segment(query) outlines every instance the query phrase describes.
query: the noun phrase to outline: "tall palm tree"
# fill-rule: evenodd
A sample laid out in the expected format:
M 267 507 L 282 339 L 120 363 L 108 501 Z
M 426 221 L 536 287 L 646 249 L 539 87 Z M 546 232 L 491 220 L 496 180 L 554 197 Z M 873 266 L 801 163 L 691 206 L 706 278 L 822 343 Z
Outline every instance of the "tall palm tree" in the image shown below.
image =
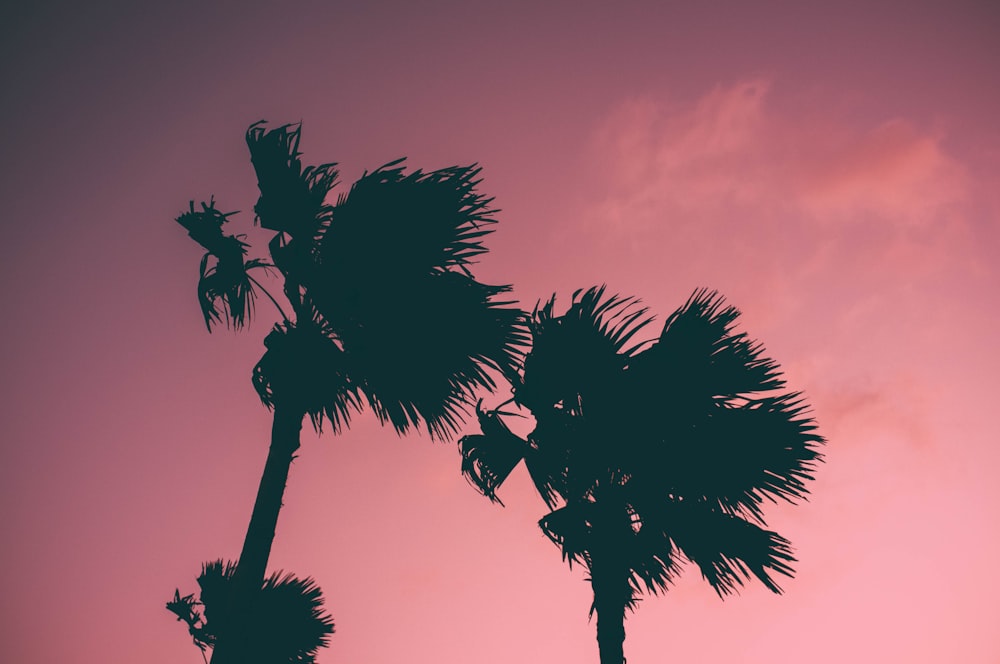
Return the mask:
M 477 193 L 479 167 L 471 166 L 405 174 L 401 159 L 366 174 L 332 204 L 328 199 L 339 178 L 335 163 L 303 167 L 299 153 L 300 126 L 285 125 L 271 130 L 256 122 L 245 135 L 261 193 L 254 209 L 257 222 L 276 233 L 268 244 L 271 260 L 249 259 L 243 236 L 227 235 L 222 231 L 231 214 L 216 210 L 214 200 L 197 210 L 193 203 L 177 220 L 207 252 L 200 267 L 199 298 L 207 326 L 224 321 L 239 329 L 249 319 L 259 290 L 273 301 L 283 318 L 264 339 L 266 351 L 253 371 L 253 383 L 263 403 L 273 411 L 271 444 L 238 566 L 224 578 L 234 586 L 228 600 L 239 606 L 252 603 L 261 589 L 290 466 L 306 415 L 319 432 L 325 419 L 335 434 L 349 424 L 350 415 L 367 405 L 383 423 L 390 423 L 400 435 L 422 424 L 432 438 L 447 439 L 457 430 L 475 392 L 496 387 L 490 371 L 513 375 L 519 345 L 526 337 L 520 310 L 496 299 L 510 287 L 483 285 L 469 271 L 475 258 L 486 251 L 482 241 L 495 221 L 491 200 Z M 253 643 L 248 620 L 236 620 L 231 631 L 215 632 L 213 664 L 252 660 L 255 652 L 241 646 Z M 290 315 L 253 275 L 274 268 L 280 272 Z
M 597 636 L 602 664 L 622 664 L 625 609 L 635 609 L 638 594 L 664 592 L 680 572 L 683 561 L 692 561 L 721 598 L 755 577 L 776 594 L 782 591 L 771 574 L 793 575 L 790 542 L 765 527 L 763 501 L 804 499 L 823 443 L 799 393 L 786 392 L 777 364 L 764 356 L 762 346 L 733 328 L 740 313 L 715 292 L 700 290 L 668 318 L 658 338 L 635 343 L 635 336 L 652 321 L 635 299 L 604 295 L 604 287 L 576 292 L 566 313 L 555 315 L 555 297 L 533 311 L 529 324 L 532 343 L 513 382 L 513 403 L 531 413 L 536 424 L 525 440 L 514 434 L 504 421 L 505 411 L 477 409 L 482 433 L 461 438 L 462 471 L 485 496 L 499 503 L 496 491 L 522 459 L 538 492 L 551 511 L 538 523 L 545 534 L 561 548 L 564 560 L 587 567 L 593 591 L 591 614 L 597 613 Z

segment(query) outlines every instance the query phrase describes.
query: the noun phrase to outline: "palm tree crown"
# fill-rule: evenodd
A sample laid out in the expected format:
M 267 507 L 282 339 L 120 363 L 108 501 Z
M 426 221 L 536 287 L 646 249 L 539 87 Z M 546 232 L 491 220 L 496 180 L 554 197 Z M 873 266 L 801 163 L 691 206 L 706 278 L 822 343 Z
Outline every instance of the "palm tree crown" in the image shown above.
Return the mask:
M 194 205 L 177 219 L 206 250 L 199 290 L 208 327 L 225 313 L 228 321 L 240 328 L 248 317 L 258 282 L 249 275 L 250 269 L 276 267 L 284 277 L 284 291 L 295 317 L 276 326 L 267 340 L 267 353 L 254 372 L 254 383 L 266 406 L 276 405 L 278 385 L 296 393 L 295 401 L 310 402 L 307 410 L 317 424 L 327 416 L 336 431 L 364 403 L 400 433 L 422 422 L 433 437 L 444 438 L 455 432 L 475 391 L 496 387 L 490 371 L 511 375 L 525 337 L 519 309 L 496 299 L 511 287 L 487 285 L 476 281 L 469 268 L 486 249 L 482 242 L 495 222 L 492 200 L 477 193 L 479 167 L 452 167 L 434 171 L 405 173 L 401 159 L 366 173 L 331 205 L 328 199 L 339 178 L 335 163 L 303 167 L 298 149 L 301 127 L 288 125 L 269 130 L 257 122 L 246 133 L 260 192 L 254 211 L 260 226 L 277 232 L 269 244 L 272 263 L 257 259 L 245 261 L 247 246 L 239 236 L 222 234 L 222 226 L 233 213 L 218 212 L 213 201 L 196 212 Z M 325 370 L 337 366 L 333 372 L 318 371 L 313 362 L 321 356 Z M 326 374 L 326 390 L 317 383 Z M 216 267 L 206 270 L 212 258 Z M 282 341 L 293 334 L 295 342 Z
M 485 496 L 498 501 L 496 490 L 522 458 L 536 488 L 551 511 L 539 523 L 544 533 L 560 546 L 565 560 L 586 566 L 591 575 L 600 642 L 602 614 L 613 622 L 642 593 L 662 593 L 679 574 L 683 561 L 691 560 L 721 597 L 731 593 L 753 576 L 774 592 L 781 591 L 771 574 L 792 575 L 790 542 L 765 528 L 761 503 L 781 499 L 793 502 L 804 497 L 823 443 L 799 393 L 786 392 L 777 365 L 763 355 L 762 346 L 733 328 L 740 313 L 715 292 L 700 290 L 667 319 L 658 338 L 637 343 L 634 337 L 652 321 L 635 299 L 604 295 L 604 287 L 576 292 L 566 313 L 555 315 L 555 298 L 534 309 L 529 325 L 532 344 L 513 382 L 513 401 L 533 415 L 536 427 L 524 440 L 512 433 L 502 420 L 502 411 L 478 411 L 482 434 L 466 436 L 460 442 L 464 473 Z M 624 629 L 605 629 L 606 640 L 618 640 L 618 651 L 606 658 L 602 642 L 602 662 L 618 660 Z
M 468 268 L 475 257 L 487 251 L 481 241 L 495 222 L 490 200 L 475 192 L 480 170 L 474 166 L 405 174 L 400 160 L 365 174 L 332 205 L 326 200 L 338 177 L 334 164 L 302 168 L 298 151 L 300 127 L 283 126 L 267 132 L 258 123 L 249 129 L 247 139 L 261 194 L 254 209 L 262 226 L 278 232 L 270 245 L 272 260 L 285 277 L 285 291 L 297 315 L 298 335 L 307 327 L 318 340 L 326 336 L 340 351 L 339 374 L 348 378 L 344 393 L 334 399 L 327 412 L 340 411 L 341 420 L 332 420 L 335 430 L 348 409 L 367 403 L 382 422 L 390 422 L 400 434 L 423 421 L 431 435 L 443 438 L 457 430 L 465 406 L 478 388 L 495 388 L 489 370 L 511 373 L 522 336 L 519 310 L 495 299 L 510 288 L 477 283 Z M 267 378 L 267 360 L 256 374 L 266 404 L 274 387 Z M 272 332 L 269 354 L 283 347 L 277 337 L 291 332 L 286 325 Z

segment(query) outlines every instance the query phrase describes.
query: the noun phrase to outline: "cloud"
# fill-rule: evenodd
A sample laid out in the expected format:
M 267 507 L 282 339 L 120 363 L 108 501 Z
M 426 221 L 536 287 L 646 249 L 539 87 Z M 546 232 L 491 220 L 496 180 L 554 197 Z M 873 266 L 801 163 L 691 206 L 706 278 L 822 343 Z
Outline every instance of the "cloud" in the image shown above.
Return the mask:
M 959 163 L 945 153 L 941 146 L 942 137 L 922 134 L 909 122 L 897 117 L 859 135 L 848 136 L 838 145 L 826 146 L 807 163 L 799 165 L 809 174 L 799 181 L 798 199 L 802 207 L 818 218 L 835 217 L 844 220 L 860 213 L 869 212 L 882 219 L 910 225 L 928 223 L 966 199 L 966 174 Z
M 735 201 L 749 202 L 758 199 L 760 182 L 745 178 L 745 170 L 761 157 L 760 129 L 765 121 L 762 107 L 770 85 L 764 80 L 754 80 L 729 88 L 718 87 L 689 108 L 646 98 L 627 100 L 618 107 L 597 134 L 594 144 L 595 160 L 602 164 L 603 174 L 611 183 L 612 193 L 601 210 L 620 223 L 641 221 L 644 215 L 664 206 L 687 211 L 702 210 Z
M 718 86 L 693 103 L 683 104 L 644 97 L 621 102 L 595 134 L 592 149 L 612 187 L 601 209 L 619 225 L 643 222 L 643 216 L 665 209 L 702 216 L 719 209 L 736 207 L 792 214 L 808 221 L 838 221 L 846 223 L 863 218 L 884 223 L 909 225 L 929 222 L 966 200 L 967 172 L 942 147 L 943 135 L 923 132 L 905 118 L 891 118 L 873 127 L 856 127 L 842 119 L 825 114 L 821 108 L 791 108 L 771 103 L 771 82 L 755 78 L 728 87 Z
M 773 95 L 774 84 L 765 79 L 751 79 L 729 86 L 718 86 L 689 103 L 646 96 L 621 102 L 594 133 L 588 162 L 599 165 L 592 174 L 594 194 L 585 214 L 587 231 L 603 246 L 626 246 L 632 260 L 653 259 L 700 282 L 706 275 L 753 276 L 794 297 L 795 286 L 825 288 L 837 282 L 858 298 L 864 283 L 878 282 L 911 288 L 934 279 L 967 277 L 977 269 L 981 278 L 995 274 L 976 235 L 984 233 L 982 187 L 972 171 L 946 149 L 945 132 L 924 130 L 905 117 L 866 122 L 834 113 L 813 98 Z M 863 297 L 878 295 L 870 289 Z

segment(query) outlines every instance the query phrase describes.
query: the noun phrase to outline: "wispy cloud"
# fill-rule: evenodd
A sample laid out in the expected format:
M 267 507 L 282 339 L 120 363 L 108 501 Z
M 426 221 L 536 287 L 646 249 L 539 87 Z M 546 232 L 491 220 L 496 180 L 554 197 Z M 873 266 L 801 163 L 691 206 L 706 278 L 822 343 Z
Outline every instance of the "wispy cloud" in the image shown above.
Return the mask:
M 693 103 L 686 104 L 646 97 L 623 101 L 595 134 L 592 150 L 612 188 L 600 211 L 617 225 L 643 224 L 645 216 L 663 211 L 686 212 L 702 217 L 725 208 L 751 208 L 764 212 L 792 214 L 806 222 L 866 220 L 907 224 L 927 223 L 947 215 L 967 198 L 968 176 L 961 164 L 942 149 L 943 134 L 923 132 L 905 118 L 890 118 L 872 127 L 860 127 L 817 108 L 793 108 L 771 102 L 771 81 L 755 78 L 728 87 L 718 86 Z
M 959 162 L 941 148 L 942 136 L 922 133 L 910 122 L 897 117 L 862 133 L 844 135 L 834 144 L 808 146 L 814 154 L 795 166 L 805 175 L 798 182 L 797 198 L 802 207 L 817 219 L 834 218 L 846 221 L 866 213 L 871 213 L 881 220 L 909 225 L 927 224 L 942 219 L 953 219 L 954 207 L 968 199 L 967 175 Z
M 616 109 L 597 133 L 593 149 L 614 190 L 601 211 L 618 224 L 642 223 L 645 216 L 665 206 L 677 211 L 697 212 L 716 209 L 721 205 L 752 202 L 760 198 L 762 180 L 772 180 L 775 175 L 755 169 L 757 162 L 768 161 L 767 146 L 761 139 L 761 130 L 766 121 L 763 112 L 763 104 L 770 86 L 765 80 L 754 80 L 729 88 L 717 88 L 691 106 L 685 106 L 644 98 L 625 101 Z

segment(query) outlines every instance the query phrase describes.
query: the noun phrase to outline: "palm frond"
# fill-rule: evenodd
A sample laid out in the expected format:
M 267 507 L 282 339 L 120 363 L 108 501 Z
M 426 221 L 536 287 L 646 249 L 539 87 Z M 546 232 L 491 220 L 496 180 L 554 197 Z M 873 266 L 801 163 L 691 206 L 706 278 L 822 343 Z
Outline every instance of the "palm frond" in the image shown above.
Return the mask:
M 609 341 L 616 353 L 629 355 L 630 351 L 624 347 L 630 339 L 652 321 L 652 316 L 646 316 L 648 308 L 639 306 L 640 299 L 615 295 L 604 298 L 606 285 L 599 287 L 592 287 L 586 291 L 578 290 L 573 294 L 573 305 L 564 317 L 575 316 L 599 331 L 601 335 Z
M 166 603 L 166 609 L 177 616 L 178 621 L 184 621 L 188 626 L 188 630 L 193 639 L 194 644 L 204 653 L 208 645 L 214 643 L 214 635 L 207 633 L 205 628 L 206 622 L 200 610 L 195 607 L 202 606 L 202 603 L 194 599 L 194 594 L 190 594 L 183 597 L 179 595 L 179 590 L 175 590 L 174 598 Z
M 400 434 L 423 422 L 432 437 L 446 439 L 458 430 L 477 389 L 495 389 L 490 369 L 511 375 L 523 337 L 522 312 L 508 303 L 494 299 L 509 288 L 483 285 L 463 274 L 447 271 L 399 282 L 390 289 L 358 299 L 358 293 L 336 288 L 308 289 L 343 344 L 350 369 L 380 422 L 390 423 Z
M 782 590 L 772 577 L 771 572 L 790 577 L 795 573 L 791 565 L 795 562 L 789 542 L 776 533 L 741 518 L 716 510 L 705 504 L 692 501 L 676 501 L 662 506 L 659 515 L 662 526 L 688 559 L 698 566 L 704 577 L 721 598 L 733 593 L 754 576 L 773 592 L 780 594 Z
M 536 487 L 550 509 L 556 507 L 558 494 L 567 502 L 587 493 L 596 479 L 620 466 L 615 460 L 622 435 L 622 406 L 629 399 L 623 388 L 631 352 L 644 344 L 634 344 L 634 338 L 652 319 L 636 299 L 605 295 L 604 286 L 575 292 L 567 312 L 555 314 L 555 297 L 537 306 L 530 319 L 531 349 L 524 360 L 521 379 L 514 383 L 515 401 L 531 410 L 536 422 L 535 430 L 528 436 L 533 448 L 526 458 L 527 467 Z
M 735 323 L 740 314 L 738 309 L 724 304 L 724 298 L 714 291 L 702 289 L 695 292 L 686 303 L 668 318 L 657 343 L 640 354 L 629 368 L 634 379 L 642 383 L 644 392 L 678 409 L 703 408 L 713 398 L 737 398 L 749 394 L 780 389 L 784 383 L 776 363 L 763 355 L 763 347 L 742 332 L 734 332 Z
M 681 563 L 682 555 L 667 534 L 654 528 L 645 528 L 640 519 L 634 535 L 630 536 L 629 561 L 631 572 L 630 581 L 633 591 L 633 597 L 645 593 L 656 595 L 665 592 L 675 581 L 682 571 Z M 631 609 L 635 607 L 635 598 L 630 604 Z
M 535 427 L 528 437 L 531 448 L 525 457 L 527 470 L 539 494 L 551 510 L 560 502 L 570 502 L 590 494 L 596 482 L 605 477 L 607 470 L 607 440 L 598 435 L 589 427 L 587 418 L 575 414 L 567 408 L 552 408 L 547 410 L 535 412 Z
M 568 310 L 563 315 L 554 315 L 555 296 L 533 311 L 529 325 L 531 336 L 531 350 L 524 359 L 522 380 L 514 386 L 516 400 L 534 412 L 555 407 L 578 413 L 589 396 L 594 405 L 599 405 L 608 391 L 614 391 L 634 347 L 626 348 L 626 344 L 651 321 L 646 308 L 637 306 L 638 300 L 615 295 L 605 298 L 603 286 L 575 292 Z
M 264 583 L 261 593 L 262 600 L 260 627 L 281 638 L 268 639 L 269 648 L 261 651 L 261 661 L 282 661 L 287 657 L 289 662 L 308 664 L 314 662 L 319 649 L 329 645 L 329 637 L 334 631 L 334 621 L 323 607 L 324 600 L 321 589 L 312 578 L 299 579 L 290 573 L 275 572 Z
M 554 510 L 539 520 L 538 525 L 546 536 L 560 548 L 564 562 L 584 564 L 589 567 L 590 553 L 594 543 L 593 535 L 594 503 L 590 501 L 576 501 Z
M 564 561 L 585 565 L 591 572 L 592 578 L 599 586 L 602 576 L 620 577 L 628 582 L 627 607 L 635 609 L 638 595 L 643 593 L 658 594 L 665 591 L 676 579 L 681 571 L 680 561 L 682 555 L 662 529 L 646 526 L 639 513 L 630 505 L 619 500 L 608 500 L 606 494 L 591 500 L 575 502 L 551 512 L 538 522 L 544 534 L 561 548 Z
M 198 581 L 201 588 L 200 602 L 195 602 L 192 595 L 181 598 L 175 591 L 175 601 L 168 603 L 168 609 L 189 624 L 189 631 L 201 651 L 214 646 L 220 635 L 238 635 L 228 641 L 236 644 L 242 656 L 252 657 L 252 661 L 298 664 L 312 664 L 320 648 L 327 646 L 334 629 L 333 620 L 323 608 L 324 599 L 321 590 L 312 578 L 300 579 L 290 574 L 274 573 L 264 581 L 258 593 L 250 602 L 237 605 L 233 595 L 236 563 L 217 560 L 203 565 Z M 196 605 L 204 606 L 204 618 L 196 612 Z
M 190 201 L 188 211 L 184 212 L 176 218 L 176 222 L 186 229 L 190 237 L 211 254 L 223 254 L 231 250 L 230 244 L 227 240 L 230 236 L 225 235 L 222 230 L 223 226 L 238 211 L 223 213 L 215 207 L 214 196 L 209 203 L 201 202 L 201 210 L 195 210 L 194 201 Z
M 805 486 L 821 456 L 817 448 L 824 443 L 799 394 L 766 395 L 784 386 L 776 362 L 763 356 L 762 345 L 733 330 L 739 311 L 723 305 L 721 296 L 701 289 L 668 320 L 657 344 L 638 353 L 631 363 L 617 401 L 618 415 L 628 422 L 628 436 L 623 436 L 622 457 L 628 468 L 643 468 L 660 495 L 675 494 L 689 500 L 712 502 L 728 513 L 762 521 L 762 500 L 786 499 L 793 502 L 808 493 Z M 645 490 L 651 483 L 639 480 L 635 485 Z
M 559 418 L 554 412 L 542 422 L 536 421 L 536 428 L 528 437 L 530 446 L 525 455 L 525 465 L 534 486 L 548 508 L 555 509 L 558 503 L 569 495 L 580 495 L 584 492 L 570 492 L 568 482 L 568 472 L 571 465 L 570 459 L 573 448 L 567 445 L 561 445 L 557 443 L 568 439 L 556 435 L 548 436 L 538 433 L 539 427 L 554 424 L 561 419 L 561 424 L 571 427 L 573 423 L 570 417 Z
M 496 493 L 497 488 L 503 483 L 518 463 L 523 459 L 528 448 L 528 443 L 511 432 L 496 412 L 483 410 L 481 400 L 476 410 L 482 434 L 466 435 L 459 440 L 458 445 L 462 458 L 461 471 L 471 483 L 485 496 L 493 502 L 504 505 Z
M 256 269 L 268 270 L 270 264 L 260 259 L 246 260 L 248 244 L 242 241 L 243 236 L 223 234 L 223 225 L 235 212 L 223 213 L 216 208 L 214 198 L 208 203 L 201 202 L 201 210 L 195 211 L 193 200 L 189 205 L 189 209 L 175 220 L 186 229 L 191 237 L 208 251 L 201 260 L 199 271 L 198 299 L 208 330 L 211 331 L 213 323 L 220 323 L 225 318 L 227 326 L 231 324 L 238 329 L 242 328 L 251 316 L 256 295 L 250 271 Z
M 826 441 L 816 432 L 816 424 L 807 414 L 807 408 L 798 392 L 731 403 L 718 403 L 704 413 L 692 414 L 684 427 L 674 428 L 671 437 L 647 455 L 645 462 L 660 469 L 662 473 L 658 481 L 661 494 L 669 491 L 690 500 L 712 503 L 728 513 L 763 523 L 762 502 L 781 499 L 793 503 L 808 496 L 807 482 L 812 479 L 817 465 L 823 458 L 818 448 Z
M 270 265 L 263 260 L 255 259 L 243 262 L 242 255 L 238 263 L 234 260 L 236 255 L 232 253 L 226 258 L 219 258 L 213 266 L 209 264 L 210 253 L 205 255 L 200 266 L 201 275 L 198 286 L 198 298 L 207 327 L 211 331 L 211 322 L 221 322 L 224 316 L 227 326 L 231 324 L 237 329 L 242 328 L 253 314 L 256 296 L 254 284 L 249 275 L 250 270 L 257 268 L 267 269 Z M 245 248 L 247 246 L 236 238 L 230 238 Z
M 301 125 L 285 125 L 269 130 L 265 128 L 265 122 L 261 121 L 250 126 L 245 137 L 257 177 L 260 196 L 254 208 L 256 219 L 262 227 L 284 233 L 298 239 L 311 240 L 323 224 L 328 223 L 331 207 L 324 202 L 337 181 L 338 173 L 335 162 L 303 168 L 298 148 L 301 135 Z
M 492 200 L 475 191 L 481 169 L 474 165 L 465 167 L 456 166 L 426 173 L 419 170 L 406 174 L 401 158 L 362 176 L 346 194 L 341 194 L 332 212 L 332 218 L 323 235 L 319 250 L 320 261 L 328 272 L 358 279 L 355 274 L 377 279 L 388 274 L 404 279 L 429 273 L 468 266 L 475 257 L 485 252 L 484 237 L 491 232 L 497 210 L 490 207 Z

